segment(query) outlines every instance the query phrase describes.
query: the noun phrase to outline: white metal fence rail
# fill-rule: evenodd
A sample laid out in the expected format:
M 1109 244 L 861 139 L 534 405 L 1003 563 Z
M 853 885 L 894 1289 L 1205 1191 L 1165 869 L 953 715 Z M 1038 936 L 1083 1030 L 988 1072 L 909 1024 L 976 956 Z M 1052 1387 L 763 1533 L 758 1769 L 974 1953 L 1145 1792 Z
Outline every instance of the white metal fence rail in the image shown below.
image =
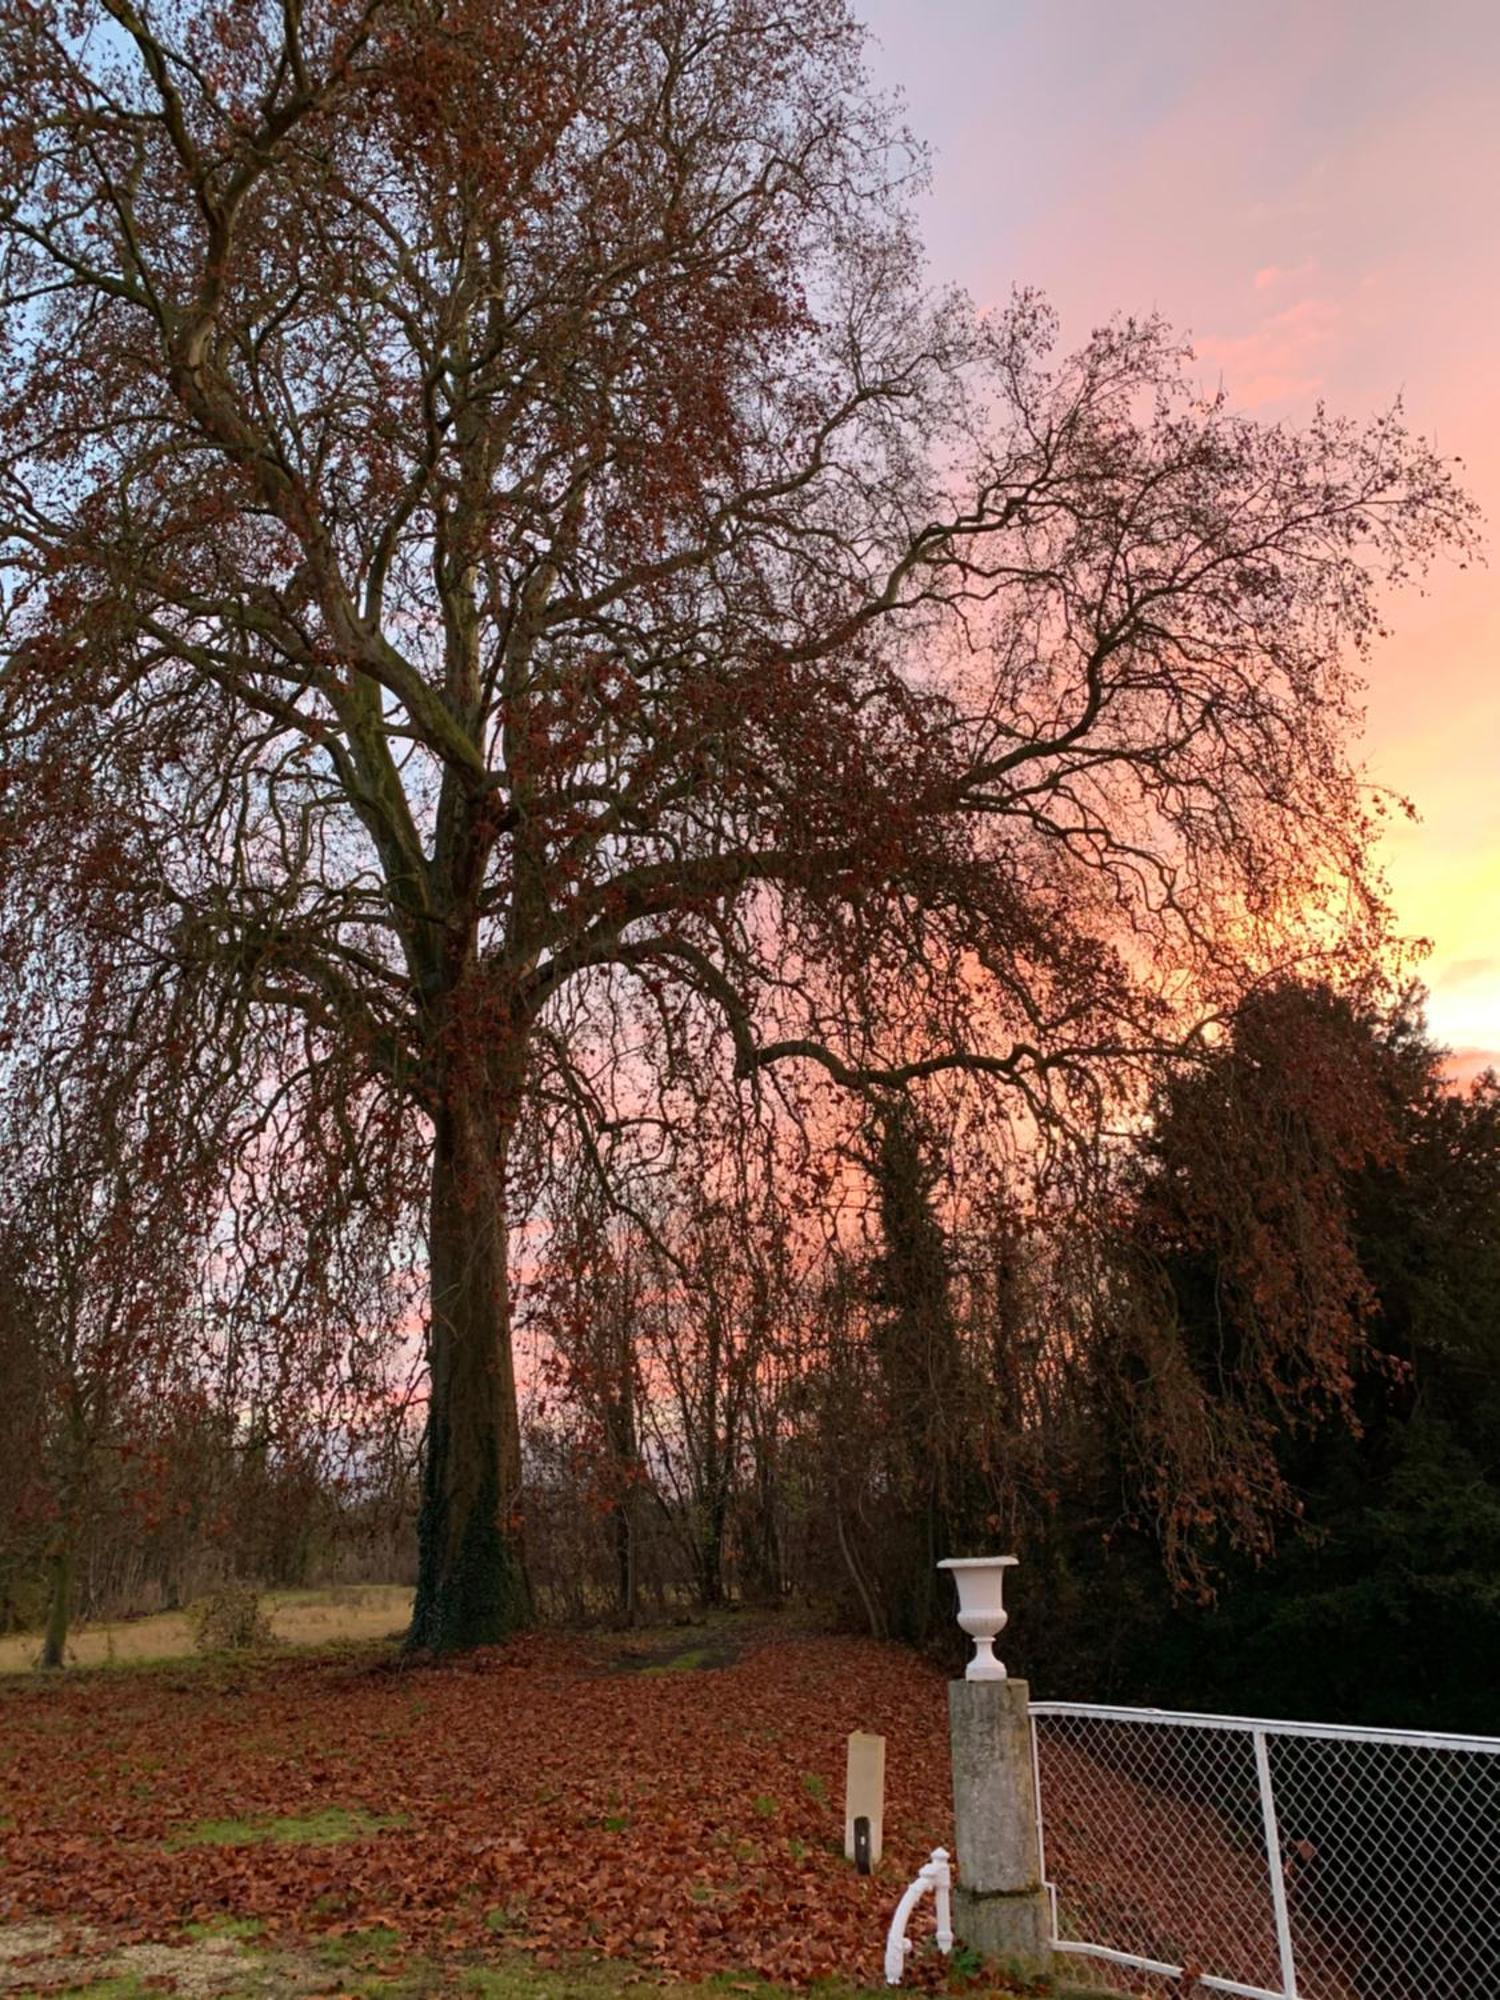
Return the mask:
M 1057 1949 L 1096 1966 L 1102 1981 L 1162 1992 L 1168 1981 L 1252 2000 L 1496 2000 L 1500 1993 L 1500 1738 L 1357 1729 L 1067 1703 L 1032 1703 L 1039 1809 Z

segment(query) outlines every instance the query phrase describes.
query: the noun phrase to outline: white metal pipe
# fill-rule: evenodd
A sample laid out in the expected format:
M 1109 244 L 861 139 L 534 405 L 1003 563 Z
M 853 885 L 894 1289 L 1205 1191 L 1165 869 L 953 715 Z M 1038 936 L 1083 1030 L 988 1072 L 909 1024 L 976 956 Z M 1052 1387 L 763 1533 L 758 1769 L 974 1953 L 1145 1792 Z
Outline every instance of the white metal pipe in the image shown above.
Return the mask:
M 941 1871 L 934 1883 L 935 1919 L 935 1939 L 939 1950 L 945 1955 L 951 1954 L 955 1940 L 952 1926 L 951 1905 L 951 1873 L 945 1855 Z
M 898 1902 L 889 1927 L 885 1949 L 884 1967 L 886 1983 L 891 1986 L 899 1986 L 913 1942 L 905 1936 L 907 1926 L 918 1902 L 929 1890 L 933 1891 L 936 1908 L 936 1937 L 939 1949 L 946 1954 L 951 1952 L 954 1943 L 950 1911 L 951 1867 L 947 1851 L 939 1846 L 923 1865 Z
M 886 1983 L 891 1986 L 899 1986 L 904 1969 L 905 1958 L 912 1948 L 911 1942 L 905 1935 L 906 1926 L 917 1903 L 927 1888 L 923 1870 L 907 1887 L 897 1905 L 888 1930 L 885 1950 L 884 1967 Z

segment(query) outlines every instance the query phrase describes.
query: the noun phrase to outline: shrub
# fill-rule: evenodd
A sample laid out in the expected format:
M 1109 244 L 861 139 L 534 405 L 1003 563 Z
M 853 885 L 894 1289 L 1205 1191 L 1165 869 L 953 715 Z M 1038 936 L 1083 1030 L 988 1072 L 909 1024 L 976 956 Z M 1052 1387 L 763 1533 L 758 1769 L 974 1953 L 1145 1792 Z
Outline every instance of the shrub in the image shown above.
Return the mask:
M 228 1583 L 213 1591 L 193 1606 L 189 1614 L 194 1632 L 194 1642 L 198 1651 L 244 1650 L 270 1645 L 273 1638 L 269 1620 L 262 1607 L 259 1592 L 248 1583 Z

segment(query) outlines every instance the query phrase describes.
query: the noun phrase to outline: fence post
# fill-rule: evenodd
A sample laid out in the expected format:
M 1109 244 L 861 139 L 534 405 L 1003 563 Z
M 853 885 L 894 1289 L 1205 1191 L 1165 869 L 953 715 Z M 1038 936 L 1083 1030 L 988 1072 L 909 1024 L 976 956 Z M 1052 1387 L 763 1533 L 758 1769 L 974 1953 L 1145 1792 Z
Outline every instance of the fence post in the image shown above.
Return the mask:
M 1281 1974 L 1286 2000 L 1298 2000 L 1296 1973 L 1277 1817 L 1275 1809 L 1265 1731 L 1257 1727 L 1252 1733 Z
M 949 1684 L 950 1736 L 958 1881 L 954 1894 L 954 1931 L 961 1941 L 1027 1981 L 1052 1974 L 1050 1905 L 1042 1881 L 1034 1752 L 1027 1683 L 1009 1679 L 993 1654 L 992 1641 L 1007 1620 L 1000 1606 L 1000 1582 L 1013 1557 L 941 1564 L 954 1572 L 960 1594 L 960 1623 L 977 1644 L 966 1678 Z

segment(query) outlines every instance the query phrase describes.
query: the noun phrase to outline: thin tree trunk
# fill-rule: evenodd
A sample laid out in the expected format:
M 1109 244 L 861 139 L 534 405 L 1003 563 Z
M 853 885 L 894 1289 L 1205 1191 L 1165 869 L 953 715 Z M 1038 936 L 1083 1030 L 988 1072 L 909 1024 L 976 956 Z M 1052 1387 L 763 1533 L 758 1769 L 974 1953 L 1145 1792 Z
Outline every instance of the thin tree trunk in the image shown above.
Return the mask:
M 848 1538 L 842 1509 L 835 1493 L 834 1500 L 834 1518 L 838 1543 L 850 1577 L 862 1602 L 873 1639 L 882 1640 L 887 1636 L 886 1624 Z
M 616 1579 L 616 1610 L 619 1621 L 628 1628 L 637 1623 L 636 1547 L 636 1519 L 637 1507 L 634 1492 L 631 1488 L 622 1497 L 615 1510 L 614 1527 L 614 1548 Z
M 629 1339 L 629 1320 L 622 1311 L 619 1321 L 619 1335 L 615 1360 L 615 1387 L 606 1402 L 606 1422 L 618 1488 L 614 1524 L 617 1612 L 624 1625 L 632 1627 L 637 1623 L 638 1602 L 639 1449 L 635 1423 L 634 1358 Z
M 749 1544 L 751 1586 L 758 1601 L 779 1604 L 782 1598 L 782 1561 L 778 1520 L 776 1470 L 768 1440 L 757 1436 L 752 1487 L 754 1498 Z
M 701 1598 L 706 1609 L 720 1608 L 725 1602 L 724 1558 L 729 1512 L 729 1497 L 722 1474 L 716 1469 L 715 1485 L 706 1500 L 704 1527 L 700 1551 Z
M 66 1643 L 71 1622 L 75 1579 L 75 1555 L 70 1539 L 61 1539 L 50 1549 L 48 1559 L 49 1587 L 48 1613 L 39 1665 L 44 1670 L 60 1669 L 64 1664 Z
M 716 1311 L 710 1310 L 706 1324 L 707 1345 L 705 1361 L 705 1408 L 702 1429 L 702 1458 L 697 1562 L 700 1603 L 707 1609 L 717 1608 L 723 1603 L 723 1542 L 727 1509 L 724 1496 L 726 1444 L 721 1447 L 720 1428 L 721 1412 L 725 1399 L 720 1376 L 722 1345 Z
M 518 1409 L 510 1335 L 504 1202 L 504 1133 L 475 1100 L 455 1091 L 436 1119 L 430 1243 L 431 1273 L 430 1394 L 418 1535 L 418 1580 L 408 1646 L 415 1650 L 447 1652 L 499 1641 L 533 1619 L 520 1527 L 521 1460 Z

